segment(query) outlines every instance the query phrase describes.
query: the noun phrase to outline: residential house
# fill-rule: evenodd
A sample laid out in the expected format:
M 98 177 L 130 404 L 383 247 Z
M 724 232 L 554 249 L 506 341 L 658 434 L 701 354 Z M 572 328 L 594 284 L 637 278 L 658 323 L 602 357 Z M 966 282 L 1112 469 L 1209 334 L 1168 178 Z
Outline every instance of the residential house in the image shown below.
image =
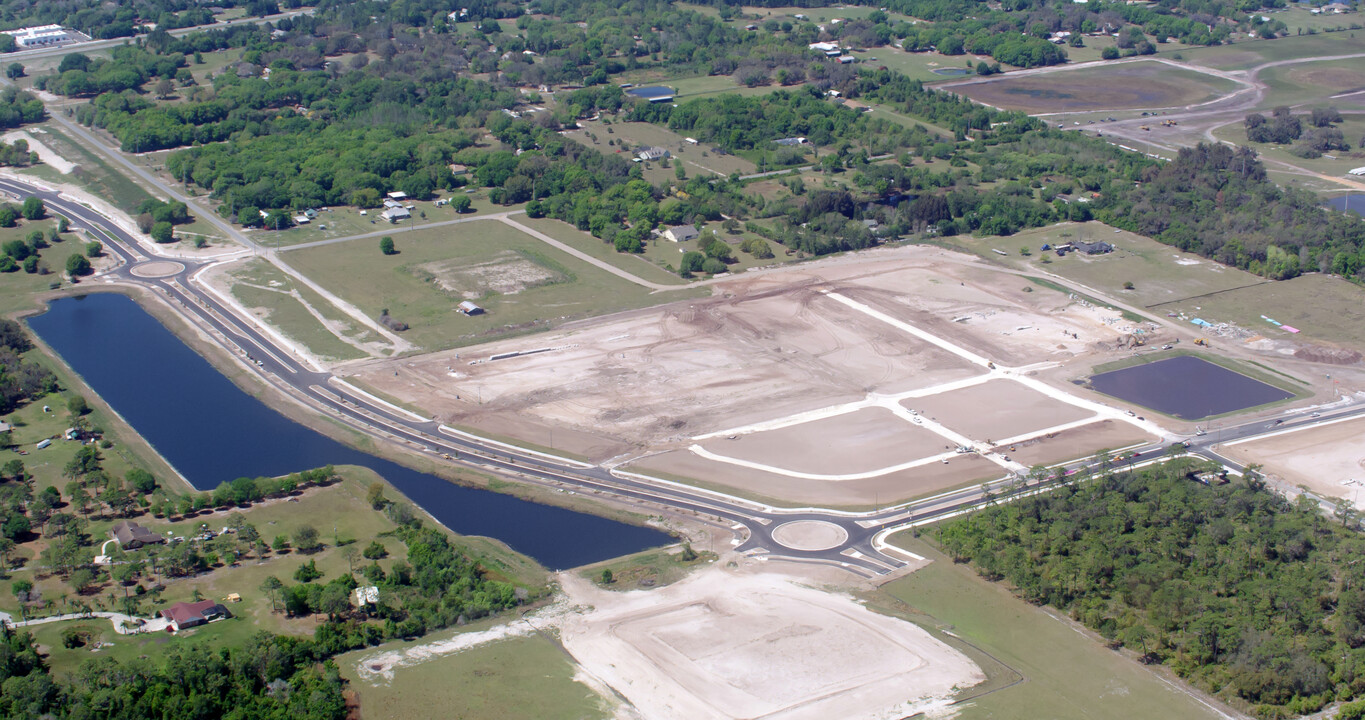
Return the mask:
M 134 549 L 151 544 L 161 544 L 165 542 L 164 538 L 148 529 L 130 521 L 124 520 L 116 524 L 112 529 L 113 538 L 123 549 Z
M 169 622 L 169 628 L 176 633 L 183 629 L 205 624 L 214 620 L 230 617 L 228 611 L 220 604 L 212 600 L 204 600 L 199 602 L 191 603 L 179 602 L 161 611 L 161 615 Z
M 700 233 L 694 225 L 682 225 L 670 227 L 664 230 L 662 234 L 664 238 L 673 242 L 687 242 L 695 239 L 699 237 Z
M 658 160 L 670 157 L 670 152 L 666 149 L 659 147 L 654 146 L 644 148 L 637 152 L 637 159 L 644 161 L 649 161 Z
M 406 220 L 411 218 L 410 211 L 404 207 L 399 206 L 397 207 L 391 207 L 380 214 L 382 218 L 391 223 L 395 223 L 401 220 Z

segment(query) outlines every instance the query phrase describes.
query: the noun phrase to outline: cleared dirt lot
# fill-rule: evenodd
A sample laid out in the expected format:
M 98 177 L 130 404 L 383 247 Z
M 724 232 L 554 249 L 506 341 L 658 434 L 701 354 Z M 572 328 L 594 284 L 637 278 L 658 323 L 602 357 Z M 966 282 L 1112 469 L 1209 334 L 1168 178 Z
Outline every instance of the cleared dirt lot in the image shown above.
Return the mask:
M 911 623 L 874 613 L 845 596 L 815 590 L 776 574 L 749 575 L 714 567 L 663 589 L 618 593 L 602 590 L 579 578 L 561 575 L 564 588 L 575 604 L 591 608 L 582 614 L 567 615 L 560 628 L 563 645 L 586 670 L 626 697 L 645 718 L 695 720 L 748 717 L 789 720 L 837 718 L 842 719 L 904 717 L 920 709 L 945 704 L 955 692 L 984 680 L 984 675 L 970 660 Z
M 945 449 L 943 438 L 931 432 L 902 421 L 884 408 L 866 408 L 849 413 L 779 429 L 705 441 L 699 444 L 704 448 L 729 457 L 756 462 L 767 462 L 779 457 L 783 468 L 800 472 L 825 474 L 866 472 L 893 465 L 907 457 L 918 457 L 937 453 Z M 838 437 L 845 443 L 858 446 L 857 455 L 833 451 L 824 441 L 830 437 Z
M 1365 500 L 1360 491 L 1365 482 L 1365 446 L 1360 441 L 1365 435 L 1365 417 L 1297 432 L 1287 433 L 1251 442 L 1221 446 L 1219 450 L 1244 463 L 1261 463 L 1268 475 L 1291 486 L 1303 485 L 1319 495 L 1350 500 L 1360 508 L 1365 508 Z
M 873 507 L 1001 477 L 1004 473 L 999 466 L 973 453 L 952 457 L 947 465 L 934 462 L 907 470 L 896 471 L 864 479 L 835 481 L 800 478 L 706 459 L 686 450 L 674 450 L 646 457 L 623 468 L 640 473 L 695 479 L 702 486 L 710 486 L 762 500 L 802 505 L 824 505 L 840 507 Z M 856 448 L 847 448 L 844 453 L 856 453 Z
M 938 394 L 900 401 L 902 405 L 922 413 L 972 438 L 1003 440 L 1009 437 L 1087 418 L 1095 415 L 1084 409 L 1055 400 L 1016 383 L 1005 380 L 992 380 L 982 384 Z
M 1011 458 L 1025 465 L 1049 465 L 1076 458 L 1090 456 L 1102 450 L 1114 450 L 1153 439 L 1132 426 L 1110 420 L 1104 420 L 1077 428 L 1056 433 L 1053 437 L 1044 437 L 1021 442 L 1013 446 L 1016 450 L 1010 451 Z
M 713 286 L 716 296 L 577 323 L 552 333 L 399 360 L 370 361 L 350 368 L 353 379 L 418 406 L 447 423 L 638 470 L 647 469 L 768 498 L 842 504 L 887 502 L 1004 474 L 1009 462 L 963 456 L 939 457 L 961 443 L 985 444 L 1080 420 L 1091 414 L 1012 380 L 947 400 L 930 415 L 964 426 L 958 431 L 912 415 L 896 402 L 908 395 L 947 392 L 995 370 L 985 366 L 1088 366 L 1122 331 L 1118 316 L 937 248 L 903 247 L 745 275 Z

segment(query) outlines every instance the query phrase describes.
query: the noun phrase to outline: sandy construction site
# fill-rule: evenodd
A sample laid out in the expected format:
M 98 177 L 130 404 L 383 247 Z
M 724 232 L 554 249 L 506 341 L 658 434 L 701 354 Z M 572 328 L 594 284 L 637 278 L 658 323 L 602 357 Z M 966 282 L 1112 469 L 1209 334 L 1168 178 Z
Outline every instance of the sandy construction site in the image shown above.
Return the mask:
M 966 657 L 913 624 L 870 611 L 844 595 L 817 590 L 775 573 L 749 574 L 712 567 L 674 585 L 656 590 L 614 593 L 567 574 L 560 576 L 565 590 L 576 605 L 591 607 L 585 613 L 565 615 L 559 629 L 564 647 L 586 671 L 624 696 L 641 716 L 655 720 L 697 720 L 762 717 L 773 720 L 901 718 L 930 707 L 945 705 L 957 691 L 984 681 L 984 674 Z
M 1250 441 L 1218 446 L 1218 451 L 1242 463 L 1260 463 L 1270 481 L 1283 483 L 1292 494 L 1300 485 L 1321 496 L 1349 500 L 1359 509 L 1365 509 L 1365 455 L 1365 448 L 1359 440 L 1365 433 L 1365 418 L 1356 418 L 1345 421 L 1332 422 L 1307 429 L 1278 433 Z
M 526 442 L 637 472 L 681 477 L 782 501 L 853 505 L 893 501 L 1025 470 L 1034 462 L 1053 463 L 1149 440 L 1162 429 L 1133 418 L 1064 381 L 1087 374 L 1091 364 L 1113 357 L 1115 341 L 1132 329 L 1115 312 L 1091 306 L 964 256 L 934 248 L 904 246 L 735 278 L 715 285 L 715 296 L 583 322 L 549 333 L 412 358 L 365 362 L 346 371 L 353 379 L 423 408 L 449 425 Z

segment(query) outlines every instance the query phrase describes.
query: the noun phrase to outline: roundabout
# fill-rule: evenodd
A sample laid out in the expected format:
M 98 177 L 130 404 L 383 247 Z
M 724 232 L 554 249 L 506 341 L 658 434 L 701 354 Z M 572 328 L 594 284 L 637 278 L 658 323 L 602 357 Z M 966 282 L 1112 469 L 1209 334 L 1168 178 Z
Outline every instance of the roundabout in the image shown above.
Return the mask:
M 161 278 L 173 276 L 185 270 L 185 266 L 179 262 L 169 261 L 149 261 L 137 265 L 129 271 L 135 276 L 142 278 Z
M 799 520 L 784 523 L 774 528 L 771 535 L 774 541 L 787 548 L 804 551 L 821 551 L 840 547 L 848 541 L 848 534 L 845 529 L 833 523 L 815 520 Z

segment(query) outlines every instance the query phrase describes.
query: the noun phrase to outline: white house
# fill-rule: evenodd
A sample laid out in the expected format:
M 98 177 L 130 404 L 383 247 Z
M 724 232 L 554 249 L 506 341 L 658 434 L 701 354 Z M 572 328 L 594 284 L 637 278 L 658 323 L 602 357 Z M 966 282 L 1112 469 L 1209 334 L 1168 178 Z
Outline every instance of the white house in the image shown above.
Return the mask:
M 381 217 L 391 223 L 395 223 L 401 220 L 409 219 L 411 215 L 408 209 L 403 207 L 392 207 L 382 213 Z
M 670 227 L 664 230 L 662 234 L 665 239 L 674 242 L 685 242 L 696 239 L 700 234 L 695 225 L 681 225 Z

